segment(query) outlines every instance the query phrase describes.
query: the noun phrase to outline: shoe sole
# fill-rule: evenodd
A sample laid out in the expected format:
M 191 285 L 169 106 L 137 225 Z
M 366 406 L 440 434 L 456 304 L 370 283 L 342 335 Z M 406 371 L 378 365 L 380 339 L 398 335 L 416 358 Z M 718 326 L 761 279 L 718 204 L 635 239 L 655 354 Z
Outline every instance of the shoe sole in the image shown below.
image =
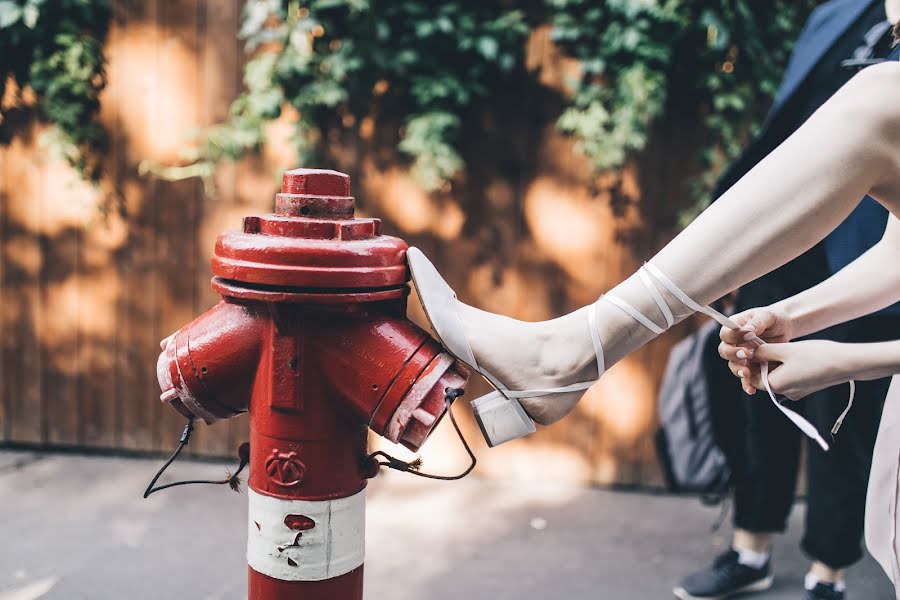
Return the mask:
M 534 433 L 536 429 L 534 422 L 526 413 L 518 400 L 508 398 L 505 394 L 505 388 L 490 374 L 483 371 L 454 353 L 441 338 L 439 330 L 436 326 L 426 304 L 422 299 L 422 293 L 407 253 L 410 275 L 419 295 L 420 303 L 436 339 L 449 354 L 471 369 L 474 373 L 478 373 L 505 400 L 503 404 L 493 402 L 488 406 L 479 407 L 477 399 L 470 403 L 476 422 L 488 446 L 495 447 L 506 442 Z M 427 262 L 428 257 L 422 256 Z
M 747 594 L 765 591 L 772 587 L 774 580 L 774 575 L 771 575 L 761 580 L 738 589 L 724 595 L 712 596 L 695 596 L 690 594 L 681 587 L 676 588 L 672 591 L 677 599 L 681 600 L 725 600 L 741 594 Z

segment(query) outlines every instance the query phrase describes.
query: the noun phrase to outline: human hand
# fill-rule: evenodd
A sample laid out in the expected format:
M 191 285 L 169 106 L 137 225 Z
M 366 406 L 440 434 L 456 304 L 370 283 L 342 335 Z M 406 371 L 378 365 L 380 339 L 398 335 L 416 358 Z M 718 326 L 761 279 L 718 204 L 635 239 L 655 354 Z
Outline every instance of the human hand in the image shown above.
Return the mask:
M 742 387 L 749 394 L 754 394 L 758 389 L 750 383 L 751 379 L 759 375 L 759 361 L 753 360 L 760 344 L 752 339 L 756 337 L 768 343 L 782 343 L 790 341 L 793 336 L 793 324 L 788 314 L 776 304 L 768 307 L 755 308 L 747 310 L 732 316 L 732 320 L 742 327 L 736 330 L 724 327 L 720 331 L 721 342 L 718 349 L 720 356 L 729 362 L 729 367 L 735 375 L 740 371 L 746 374 L 742 377 Z
M 852 362 L 847 345 L 823 340 L 810 340 L 800 342 L 765 344 L 756 348 L 751 363 L 757 367 L 751 370 L 746 366 L 729 361 L 729 366 L 734 374 L 741 379 L 744 390 L 752 394 L 758 389 L 764 389 L 758 364 L 766 361 L 770 364 L 768 379 L 771 390 L 794 401 L 819 390 L 848 381 L 853 378 L 848 369 Z

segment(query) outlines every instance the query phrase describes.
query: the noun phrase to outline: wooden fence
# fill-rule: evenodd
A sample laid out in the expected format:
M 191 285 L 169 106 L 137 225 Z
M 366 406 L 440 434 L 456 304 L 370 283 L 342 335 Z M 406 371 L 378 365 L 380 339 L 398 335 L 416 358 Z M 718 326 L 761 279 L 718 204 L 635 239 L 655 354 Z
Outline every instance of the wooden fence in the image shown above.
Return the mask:
M 117 1 L 116 17 L 107 48 L 109 66 L 102 118 L 113 137 L 106 177 L 98 190 L 81 183 L 63 164 L 47 156 L 40 143 L 43 128 L 23 122 L 21 136 L 0 152 L 0 306 L 2 314 L 0 373 L 0 441 L 74 447 L 157 451 L 171 449 L 181 431 L 181 418 L 159 402 L 155 371 L 159 341 L 217 301 L 209 288 L 209 257 L 217 233 L 239 226 L 242 215 L 270 210 L 279 171 L 298 166 L 286 142 L 291 129 L 287 118 L 271 127 L 271 142 L 262 155 L 218 170 L 215 193 L 208 197 L 198 181 L 167 183 L 139 176 L 137 166 L 143 158 L 173 163 L 190 140 L 190 132 L 221 120 L 240 86 L 242 50 L 236 36 L 239 8 L 235 2 Z M 674 118 L 661 125 L 642 161 L 607 181 L 590 181 L 584 163 L 554 128 L 566 71 L 573 66 L 555 52 L 544 31 L 537 31 L 528 44 L 529 73 L 518 86 L 499 90 L 480 116 L 468 125 L 467 170 L 461 184 L 433 196 L 422 193 L 407 177 L 401 161 L 376 153 L 378 134 L 334 141 L 330 167 L 350 172 L 361 212 L 384 219 L 386 232 L 406 238 L 435 257 L 465 301 L 523 319 L 545 319 L 590 302 L 630 273 L 671 235 L 676 212 L 686 199 L 683 180 L 692 167 L 695 128 Z M 683 326 L 615 366 L 566 420 L 525 440 L 488 451 L 477 441 L 481 474 L 495 477 L 650 485 L 660 484 L 650 436 L 655 427 L 655 394 L 671 342 L 687 329 Z M 191 451 L 205 455 L 228 455 L 245 437 L 246 417 L 198 430 Z M 425 458 L 434 469 L 455 467 L 459 452 L 449 431 L 440 431 L 426 447 Z M 424 322 L 413 296 L 410 316 Z

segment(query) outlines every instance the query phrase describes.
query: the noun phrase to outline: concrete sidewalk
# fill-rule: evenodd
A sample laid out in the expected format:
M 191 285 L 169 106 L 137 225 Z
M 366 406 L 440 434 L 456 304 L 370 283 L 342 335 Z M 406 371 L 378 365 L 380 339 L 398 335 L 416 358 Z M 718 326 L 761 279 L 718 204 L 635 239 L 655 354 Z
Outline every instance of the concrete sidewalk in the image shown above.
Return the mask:
M 704 563 L 723 548 L 725 537 L 708 533 L 718 511 L 701 507 L 696 499 L 551 486 L 541 487 L 470 480 L 454 483 L 431 482 L 394 474 L 376 479 L 369 487 L 367 535 L 366 594 L 367 600 L 491 600 L 596 599 L 655 600 L 672 598 L 671 586 L 682 574 Z M 246 497 L 212 485 L 176 488 L 142 500 L 141 492 L 160 461 L 0 451 L 0 600 L 243 600 L 245 596 Z M 804 508 L 800 505 L 793 516 L 790 535 L 782 537 L 776 550 L 776 586 L 761 599 L 800 600 L 805 561 L 797 548 Z M 849 574 L 850 600 L 892 599 L 890 584 L 874 561 L 868 558 Z M 221 477 L 224 465 L 184 462 L 174 466 L 173 477 Z

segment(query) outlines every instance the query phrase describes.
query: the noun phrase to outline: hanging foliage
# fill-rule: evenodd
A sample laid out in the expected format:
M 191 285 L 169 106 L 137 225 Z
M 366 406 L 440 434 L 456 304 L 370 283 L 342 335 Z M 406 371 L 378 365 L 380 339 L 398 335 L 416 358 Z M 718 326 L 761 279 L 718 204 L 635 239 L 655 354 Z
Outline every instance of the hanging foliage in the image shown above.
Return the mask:
M 303 3 L 274 0 L 249 0 L 244 7 L 240 35 L 252 57 L 245 69 L 245 92 L 233 103 L 228 120 L 210 130 L 205 144 L 186 156 L 190 164 L 182 168 L 154 168 L 162 177 L 210 176 L 219 160 L 239 158 L 247 152 L 258 150 L 265 140 L 265 123 L 279 117 L 283 108 L 290 106 L 299 114 L 294 139 L 302 163 L 312 159 L 331 128 L 356 128 L 367 117 L 375 115 L 398 116 L 404 123 L 398 143 L 399 150 L 411 158 L 411 171 L 424 189 L 435 190 L 459 172 L 464 165 L 456 142 L 463 113 L 491 93 L 492 86 L 519 63 L 528 29 L 521 10 L 509 9 L 496 2 L 433 2 L 429 0 L 315 0 Z
M 575 138 L 577 146 L 597 172 L 621 167 L 632 154 L 645 148 L 655 120 L 665 117 L 667 107 L 672 105 L 671 93 L 681 94 L 696 106 L 706 127 L 706 141 L 700 152 L 705 171 L 693 186 L 699 203 L 689 215 L 705 205 L 716 177 L 726 163 L 735 157 L 761 123 L 775 93 L 798 31 L 816 3 L 811 0 L 605 0 L 547 0 L 554 40 L 571 56 L 580 60 L 581 70 L 571 102 L 558 121 L 559 128 Z
M 0 144 L 8 143 L 16 132 L 14 120 L 9 117 L 16 111 L 29 113 L 53 125 L 54 129 L 44 140 L 51 150 L 65 158 L 86 180 L 97 182 L 101 175 L 101 161 L 107 138 L 104 130 L 97 120 L 100 106 L 99 97 L 105 85 L 103 46 L 111 16 L 108 2 L 92 0 L 0 0 Z
M 524 72 L 524 42 L 537 25 L 549 24 L 557 47 L 581 64 L 557 124 L 560 131 L 571 137 L 596 174 L 619 169 L 646 147 L 654 126 L 675 104 L 695 106 L 705 131 L 701 154 L 705 171 L 694 183 L 698 198 L 705 197 L 722 165 L 733 158 L 764 117 L 797 33 L 815 2 L 811 0 L 537 0 L 525 1 L 337 0 L 249 0 L 244 4 L 239 35 L 249 56 L 244 72 L 244 88 L 224 121 L 207 130 L 178 166 L 143 164 L 142 169 L 171 180 L 199 176 L 209 183 L 218 163 L 258 151 L 266 141 L 266 126 L 288 109 L 297 115 L 293 140 L 302 162 L 315 162 L 336 130 L 359 135 L 362 122 L 383 119 L 401 123 L 395 147 L 409 159 L 410 172 L 424 189 L 437 190 L 458 176 L 466 166 L 459 139 L 462 125 L 513 72 Z M 106 3 L 81 0 L 0 0 L 0 68 L 15 85 L 20 101 L 11 103 L 14 109 L 26 104 L 22 90 L 34 90 L 36 112 L 58 127 L 57 145 L 86 178 L 97 179 L 105 136 L 96 121 L 98 97 L 104 83 L 102 45 L 110 15 Z M 0 122 L 0 135 L 11 135 Z

